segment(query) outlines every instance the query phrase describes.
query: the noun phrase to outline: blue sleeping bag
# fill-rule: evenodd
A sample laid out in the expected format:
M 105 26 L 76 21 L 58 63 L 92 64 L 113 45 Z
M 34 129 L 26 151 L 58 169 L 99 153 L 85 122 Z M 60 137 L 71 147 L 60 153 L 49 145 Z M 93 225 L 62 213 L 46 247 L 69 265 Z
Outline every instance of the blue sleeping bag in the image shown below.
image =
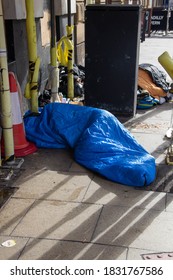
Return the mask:
M 114 115 L 105 110 L 94 108 L 69 104 L 52 103 L 47 105 L 42 109 L 39 116 L 31 116 L 26 114 L 24 120 L 26 136 L 28 140 L 34 142 L 37 147 L 48 148 L 70 148 L 74 149 L 74 155 L 76 162 L 102 175 L 112 181 L 131 186 L 141 187 L 146 186 L 153 182 L 155 180 L 156 172 L 156 166 L 154 157 L 149 154 L 135 139 L 130 133 L 117 119 Z

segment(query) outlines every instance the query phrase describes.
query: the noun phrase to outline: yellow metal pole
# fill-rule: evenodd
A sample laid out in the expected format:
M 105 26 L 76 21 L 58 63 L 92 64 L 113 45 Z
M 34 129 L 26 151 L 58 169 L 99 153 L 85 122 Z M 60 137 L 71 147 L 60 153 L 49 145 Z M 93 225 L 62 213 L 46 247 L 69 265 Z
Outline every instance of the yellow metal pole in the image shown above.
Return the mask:
M 29 66 L 29 81 L 26 86 L 25 91 L 25 97 L 29 99 L 31 98 L 31 111 L 34 113 L 38 113 L 38 80 L 40 64 L 40 59 L 37 55 L 37 42 L 36 27 L 34 13 L 34 1 L 32 0 L 25 0 L 26 10 L 26 26 L 27 36 L 28 46 Z
M 2 0 L 0 0 L 0 38 L 0 88 L 0 92 L 1 114 L 1 124 L 3 133 L 4 145 L 5 161 L 10 162 L 8 163 L 14 162 L 14 148 L 13 129 L 12 120 L 11 105 L 11 101 L 9 85 L 8 67 L 7 60 L 7 52 L 6 47 L 5 32 L 3 14 L 2 4 Z
M 71 48 L 68 49 L 68 62 L 67 66 L 68 76 L 68 82 L 67 86 L 68 92 L 67 91 L 68 98 L 73 99 L 74 97 L 74 77 L 73 72 L 74 54 L 74 50 L 72 38 L 74 26 L 72 25 L 71 24 L 71 0 L 69 0 L 67 1 L 68 13 L 68 24 L 66 28 L 67 33 L 67 37 L 71 43 Z
M 159 62 L 166 71 L 171 78 L 172 80 L 173 78 L 173 60 L 172 58 L 167 51 L 163 52 L 158 58 L 158 60 Z

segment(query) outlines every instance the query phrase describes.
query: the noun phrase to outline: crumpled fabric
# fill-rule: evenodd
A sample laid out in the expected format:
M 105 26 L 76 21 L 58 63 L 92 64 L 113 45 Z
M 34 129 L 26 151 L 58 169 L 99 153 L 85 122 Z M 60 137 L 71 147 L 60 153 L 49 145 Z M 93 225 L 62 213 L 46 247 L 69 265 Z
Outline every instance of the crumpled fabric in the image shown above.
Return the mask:
M 166 97 L 167 95 L 167 93 L 160 87 L 156 85 L 148 71 L 146 71 L 142 69 L 139 68 L 138 73 L 138 85 L 140 88 L 148 91 L 152 97 L 157 98 L 159 101 L 160 97 Z
M 24 119 L 26 138 L 30 141 L 35 143 L 38 148 L 72 148 L 74 151 L 74 158 L 78 163 L 87 168 L 100 174 L 111 181 L 130 186 L 143 187 L 149 185 L 155 180 L 156 170 L 155 160 L 135 139 L 130 133 L 118 120 L 114 115 L 105 110 L 83 106 L 69 104 L 55 103 L 51 103 L 43 107 L 39 116 L 31 116 L 27 113 Z
M 144 64 L 140 64 L 139 67 L 140 68 L 148 72 L 153 81 L 157 86 L 161 88 L 167 93 L 169 90 L 169 86 L 166 80 L 166 74 L 162 71 L 161 71 L 155 66 L 151 64 L 147 63 L 142 63 Z

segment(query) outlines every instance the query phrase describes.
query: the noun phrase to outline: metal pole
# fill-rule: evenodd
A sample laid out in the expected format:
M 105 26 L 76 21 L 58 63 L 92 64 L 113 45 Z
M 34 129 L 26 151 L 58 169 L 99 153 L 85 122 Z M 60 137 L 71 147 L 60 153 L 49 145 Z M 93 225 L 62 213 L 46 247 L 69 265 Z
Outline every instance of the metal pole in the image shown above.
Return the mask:
M 151 23 L 153 10 L 154 4 L 154 0 L 151 0 L 151 7 L 149 13 L 148 26 L 148 37 L 150 37 L 151 29 Z
M 167 14 L 167 18 L 166 29 L 166 36 L 168 34 L 169 26 L 169 22 L 170 8 L 170 1 L 168 0 Z
M 14 163 L 14 148 L 13 129 L 12 119 L 11 100 L 10 92 L 9 79 L 8 73 L 7 54 L 6 45 L 5 32 L 3 14 L 2 4 L 2 0 L 0 0 L 0 32 L 1 36 L 0 43 L 0 92 L 1 114 L 1 124 L 3 133 L 5 156 L 5 161 L 9 162 L 10 163 Z
M 56 36 L 55 32 L 56 28 L 55 19 L 55 15 L 54 0 L 52 0 L 50 1 L 51 23 L 51 45 L 50 54 L 51 58 L 50 73 L 51 91 L 51 102 L 60 101 L 59 98 L 58 92 L 59 88 L 59 71 L 57 58 L 56 41 Z
M 68 26 L 71 26 L 71 0 L 66 0 L 69 2 L 67 3 L 68 9 Z
M 51 0 L 50 3 L 51 20 L 51 48 L 55 47 L 55 13 L 54 4 L 54 0 Z
M 26 26 L 27 36 L 28 46 L 29 66 L 29 72 L 30 78 L 29 76 L 29 81 L 26 86 L 25 91 L 25 97 L 29 99 L 31 98 L 31 111 L 34 113 L 38 113 L 38 80 L 40 64 L 40 59 L 37 55 L 37 41 L 36 26 L 34 14 L 34 1 L 32 0 L 25 0 L 26 10 Z
M 72 25 L 71 24 L 71 0 L 67 0 L 68 8 L 68 21 L 67 32 L 67 36 L 71 43 L 71 48 L 68 49 L 68 64 L 67 68 L 68 72 L 68 79 L 67 88 L 68 88 L 67 92 L 68 98 L 73 99 L 74 97 L 74 80 L 73 71 L 74 53 L 74 47 L 72 42 L 72 38 L 73 30 L 74 26 Z

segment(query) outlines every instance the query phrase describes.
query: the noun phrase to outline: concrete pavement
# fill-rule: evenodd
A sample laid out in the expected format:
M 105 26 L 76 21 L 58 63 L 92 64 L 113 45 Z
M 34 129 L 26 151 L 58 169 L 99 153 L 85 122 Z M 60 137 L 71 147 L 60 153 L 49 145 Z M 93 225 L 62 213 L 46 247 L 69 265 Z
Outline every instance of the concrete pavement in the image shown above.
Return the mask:
M 26 157 L 21 169 L 21 174 L 14 182 L 12 186 L 16 191 L 0 211 L 0 243 L 12 239 L 17 243 L 12 247 L 0 246 L 0 259 L 18 259 L 22 260 L 53 259 L 65 260 L 82 259 L 88 260 L 97 259 L 113 260 L 117 259 L 128 260 L 141 260 L 143 254 L 163 252 L 173 252 L 173 208 L 172 167 L 165 164 L 166 150 L 171 141 L 165 138 L 165 133 L 170 124 L 172 108 L 172 103 L 164 103 L 146 111 L 138 111 L 135 117 L 124 124 L 131 132 L 142 146 L 155 157 L 157 165 L 157 177 L 155 182 L 146 189 L 137 189 L 111 182 L 77 164 L 73 159 L 73 151 L 61 150 L 40 149 L 35 153 Z M 172 51 L 173 41 L 169 38 L 150 38 L 141 44 L 140 63 L 151 63 L 155 65 L 156 57 L 168 46 L 166 42 L 170 41 L 168 52 Z M 160 47 L 156 54 L 156 49 Z

